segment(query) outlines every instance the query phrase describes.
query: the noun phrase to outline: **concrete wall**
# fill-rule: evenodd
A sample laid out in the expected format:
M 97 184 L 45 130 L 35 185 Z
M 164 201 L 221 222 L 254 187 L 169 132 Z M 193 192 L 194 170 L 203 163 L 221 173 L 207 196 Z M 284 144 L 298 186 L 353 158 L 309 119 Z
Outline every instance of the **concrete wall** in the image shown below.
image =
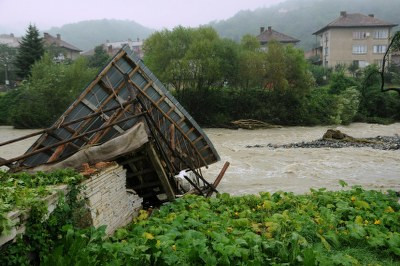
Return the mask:
M 131 190 L 127 192 L 126 185 L 126 169 L 115 163 L 105 167 L 92 175 L 82 182 L 84 188 L 81 193 L 86 200 L 90 212 L 91 224 L 96 227 L 103 225 L 107 225 L 106 233 L 110 236 L 117 228 L 122 227 L 130 223 L 133 218 L 137 216 L 139 211 L 142 207 L 142 199 Z M 17 210 L 8 213 L 8 217 L 14 226 L 7 235 L 0 236 L 0 246 L 14 239 L 17 235 L 25 232 L 25 223 L 29 217 L 29 210 L 21 211 Z M 52 194 L 43 199 L 48 204 L 48 215 L 56 208 L 58 201 L 59 193 L 68 194 L 67 185 L 61 185 L 54 188 Z

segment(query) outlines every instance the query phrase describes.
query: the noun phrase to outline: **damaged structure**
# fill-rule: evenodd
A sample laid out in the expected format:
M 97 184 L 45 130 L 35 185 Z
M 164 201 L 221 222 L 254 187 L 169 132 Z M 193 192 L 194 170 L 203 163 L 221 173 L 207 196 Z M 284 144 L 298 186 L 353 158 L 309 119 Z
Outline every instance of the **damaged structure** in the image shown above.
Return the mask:
M 126 45 L 118 52 L 72 104 L 50 128 L 16 139 L 0 143 L 1 146 L 40 135 L 36 142 L 22 155 L 11 159 L 0 159 L 0 166 L 8 166 L 12 172 L 25 171 L 50 171 L 54 169 L 65 168 L 81 169 L 83 164 L 93 165 L 99 162 L 115 162 L 126 170 L 126 189 L 135 191 L 145 202 L 153 200 L 170 201 L 189 191 L 175 176 L 187 170 L 190 174 L 181 174 L 193 192 L 206 196 L 216 191 L 215 186 L 207 182 L 202 175 L 201 168 L 218 161 L 219 155 L 206 135 L 200 127 L 155 76 Z

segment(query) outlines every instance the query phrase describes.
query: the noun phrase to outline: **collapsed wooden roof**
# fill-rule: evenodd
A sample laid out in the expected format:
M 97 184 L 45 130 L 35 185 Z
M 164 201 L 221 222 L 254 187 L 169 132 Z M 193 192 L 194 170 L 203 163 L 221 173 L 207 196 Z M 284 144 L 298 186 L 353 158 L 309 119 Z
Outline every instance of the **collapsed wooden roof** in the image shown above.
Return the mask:
M 168 91 L 155 76 L 126 45 L 118 52 L 75 101 L 60 117 L 52 127 L 38 133 L 43 133 L 25 154 L 12 159 L 0 161 L 0 166 L 5 165 L 16 169 L 30 168 L 40 165 L 64 160 L 74 154 L 83 147 L 100 144 L 119 136 L 141 121 L 145 122 L 148 133 L 157 143 L 159 151 L 171 164 L 170 171 L 175 173 L 188 168 L 194 169 L 211 164 L 219 160 L 219 156 L 212 144 L 204 132 L 188 113 Z M 0 146 L 8 144 L 35 135 L 35 133 L 18 139 L 1 143 Z

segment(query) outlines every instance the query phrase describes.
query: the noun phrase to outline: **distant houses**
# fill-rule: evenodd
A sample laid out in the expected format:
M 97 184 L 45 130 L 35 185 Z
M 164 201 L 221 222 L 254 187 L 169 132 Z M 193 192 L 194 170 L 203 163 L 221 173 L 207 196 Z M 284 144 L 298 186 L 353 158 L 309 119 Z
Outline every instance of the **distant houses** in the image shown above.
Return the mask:
M 47 47 L 53 48 L 57 48 L 58 51 L 55 59 L 59 61 L 62 61 L 66 59 L 74 60 L 78 58 L 80 55 L 81 50 L 73 45 L 61 39 L 61 35 L 57 33 L 56 37 L 53 36 L 48 33 L 45 32 L 44 35 L 43 39 L 44 43 Z
M 57 50 L 56 60 L 61 61 L 68 59 L 74 60 L 79 57 L 81 50 L 73 45 L 61 39 L 61 35 L 57 33 L 56 37 L 55 37 L 45 32 L 43 36 L 43 41 L 44 45 L 53 50 Z M 15 37 L 13 33 L 9 34 L 0 34 L 0 44 L 6 45 L 15 48 L 19 48 L 22 37 Z
M 129 39 L 125 41 L 123 41 L 111 42 L 107 40 L 104 44 L 100 44 L 107 53 L 109 56 L 113 56 L 125 45 L 129 46 L 129 47 L 139 58 L 143 58 L 144 53 L 143 52 L 143 40 L 138 39 L 137 37 L 136 41 Z M 89 50 L 88 50 L 81 53 L 81 55 L 86 56 L 90 56 L 94 54 L 94 48 Z
M 266 29 L 264 27 L 260 27 L 260 33 L 257 37 L 263 49 L 266 49 L 268 43 L 272 41 L 276 41 L 282 44 L 289 44 L 296 45 L 300 40 L 280 32 L 273 30 L 271 26 L 267 26 L 269 27 Z
M 371 64 L 382 65 L 383 57 L 388 47 L 392 28 L 398 25 L 375 18 L 374 14 L 367 15 L 356 13 L 348 13 L 342 10 L 339 17 L 314 33 L 320 40 L 316 48 L 309 52 L 309 56 L 313 56 L 318 58 L 317 63 L 321 64 L 325 67 L 333 67 L 340 64 L 345 65 L 357 64 L 361 69 Z
M 6 45 L 10 47 L 16 48 L 19 47 L 19 43 L 21 40 L 21 38 L 19 37 L 15 37 L 13 33 L 9 34 L 0 34 L 0 44 Z

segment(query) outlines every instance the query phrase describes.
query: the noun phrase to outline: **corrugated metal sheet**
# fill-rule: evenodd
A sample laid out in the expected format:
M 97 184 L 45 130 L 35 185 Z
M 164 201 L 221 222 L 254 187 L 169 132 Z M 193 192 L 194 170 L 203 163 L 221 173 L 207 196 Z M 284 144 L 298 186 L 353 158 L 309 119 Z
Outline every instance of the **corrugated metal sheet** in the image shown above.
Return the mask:
M 194 167 L 198 168 L 215 162 L 220 159 L 218 154 L 208 137 L 196 122 L 155 76 L 126 45 L 113 58 L 108 64 L 85 89 L 77 99 L 53 125 L 60 127 L 50 134 L 45 133 L 28 149 L 27 154 L 53 144 L 61 140 L 68 139 L 105 126 L 136 114 L 141 111 L 148 111 L 152 120 L 155 124 L 148 124 L 148 127 L 157 127 L 162 132 L 163 138 L 169 140 L 183 158 L 189 158 Z M 103 130 L 84 136 L 64 145 L 55 146 L 49 150 L 37 153 L 19 161 L 19 165 L 31 167 L 52 161 L 58 161 L 68 157 L 73 154 L 81 147 L 88 145 L 103 143 L 121 134 L 139 121 L 144 121 L 143 117 L 135 117 Z M 66 127 L 62 124 L 90 115 L 91 114 L 99 114 L 92 118 L 72 124 Z M 142 105 L 137 102 L 130 104 L 125 104 L 131 100 L 132 93 L 131 89 L 141 101 Z M 173 153 L 168 148 L 168 143 L 164 143 L 163 148 L 166 154 L 173 157 Z M 179 165 L 178 160 L 174 160 L 178 170 L 186 167 Z M 113 107 L 120 107 L 115 110 L 106 112 L 104 111 Z M 124 79 L 125 75 L 129 75 L 129 83 Z

